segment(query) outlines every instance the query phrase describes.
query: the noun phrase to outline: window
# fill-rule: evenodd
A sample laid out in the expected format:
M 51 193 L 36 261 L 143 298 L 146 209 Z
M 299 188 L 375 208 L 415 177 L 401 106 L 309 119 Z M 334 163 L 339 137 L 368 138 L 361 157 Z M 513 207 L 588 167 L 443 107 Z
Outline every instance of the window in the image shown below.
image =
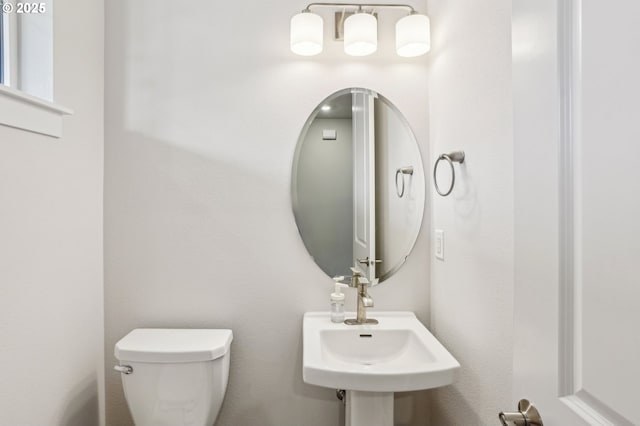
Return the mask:
M 53 43 L 52 0 L 46 0 L 42 2 L 22 2 L 22 0 L 0 0 L 2 7 L 2 56 L 2 83 L 13 88 L 45 100 L 53 101 L 52 67 Z
M 53 103 L 54 96 L 53 75 L 53 0 L 43 0 L 36 2 L 28 2 L 24 0 L 0 0 L 1 13 L 0 18 L 0 124 L 57 137 L 61 136 L 61 116 L 72 112 Z
M 0 14 L 0 84 L 5 84 L 6 75 L 5 68 L 8 62 L 5 57 L 8 53 L 8 46 L 6 45 L 8 42 L 8 15 L 2 11 Z M 4 9 L 4 0 L 0 0 L 0 10 L 5 10 Z
M 5 39 L 4 34 L 4 12 L 0 16 L 0 84 L 4 84 L 4 42 Z M 0 3 L 0 7 L 2 6 Z

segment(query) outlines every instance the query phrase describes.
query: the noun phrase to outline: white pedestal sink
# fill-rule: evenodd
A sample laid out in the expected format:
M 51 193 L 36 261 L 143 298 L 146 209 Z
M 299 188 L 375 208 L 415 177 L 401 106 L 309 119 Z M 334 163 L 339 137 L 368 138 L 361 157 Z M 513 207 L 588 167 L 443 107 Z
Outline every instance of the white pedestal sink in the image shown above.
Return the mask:
M 329 312 L 309 312 L 304 315 L 303 326 L 303 379 L 306 383 L 336 389 L 346 389 L 346 426 L 393 426 L 393 393 L 433 388 L 451 384 L 460 365 L 430 332 L 420 323 L 412 312 L 371 312 L 367 315 L 380 321 L 378 325 L 351 325 L 331 323 Z M 354 313 L 346 317 L 355 317 Z

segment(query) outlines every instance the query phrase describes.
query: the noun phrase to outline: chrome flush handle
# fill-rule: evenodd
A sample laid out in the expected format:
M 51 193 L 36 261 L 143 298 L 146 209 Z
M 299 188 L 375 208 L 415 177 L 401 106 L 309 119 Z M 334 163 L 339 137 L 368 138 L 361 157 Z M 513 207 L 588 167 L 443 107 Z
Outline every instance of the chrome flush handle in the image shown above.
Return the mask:
M 128 375 L 133 373 L 133 369 L 131 366 L 127 365 L 116 365 L 115 367 L 114 365 L 114 370 L 120 372 L 120 373 Z

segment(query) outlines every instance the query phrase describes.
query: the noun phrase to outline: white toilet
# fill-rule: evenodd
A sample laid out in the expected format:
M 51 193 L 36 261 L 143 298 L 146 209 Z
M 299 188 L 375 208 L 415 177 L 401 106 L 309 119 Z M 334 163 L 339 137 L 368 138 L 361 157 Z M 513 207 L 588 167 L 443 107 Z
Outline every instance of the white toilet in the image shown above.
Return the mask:
M 212 329 L 134 329 L 115 345 L 115 356 L 121 364 L 114 368 L 121 373 L 125 396 L 136 426 L 213 426 L 217 418 L 225 395 L 228 380 L 230 356 L 230 345 L 233 338 L 232 330 Z

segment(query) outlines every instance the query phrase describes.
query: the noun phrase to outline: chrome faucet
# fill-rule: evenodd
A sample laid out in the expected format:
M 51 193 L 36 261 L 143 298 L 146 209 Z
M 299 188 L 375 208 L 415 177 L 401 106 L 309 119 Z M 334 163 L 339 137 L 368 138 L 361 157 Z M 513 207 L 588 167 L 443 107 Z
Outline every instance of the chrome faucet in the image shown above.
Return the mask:
M 350 286 L 357 289 L 357 315 L 355 319 L 347 319 L 343 322 L 348 325 L 374 324 L 378 324 L 377 319 L 367 319 L 366 314 L 366 308 L 375 306 L 373 300 L 367 293 L 367 286 L 369 285 L 369 281 L 364 277 L 360 271 L 354 268 L 351 268 L 352 274 Z

